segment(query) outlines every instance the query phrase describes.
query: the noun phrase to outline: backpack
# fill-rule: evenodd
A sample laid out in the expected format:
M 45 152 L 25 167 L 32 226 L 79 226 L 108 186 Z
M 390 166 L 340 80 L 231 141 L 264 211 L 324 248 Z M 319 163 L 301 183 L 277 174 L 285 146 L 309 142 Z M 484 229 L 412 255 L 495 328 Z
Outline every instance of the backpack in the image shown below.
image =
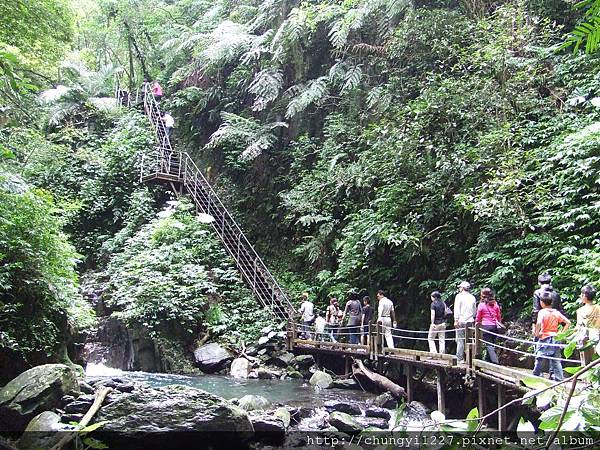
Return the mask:
M 444 303 L 445 310 L 444 313 L 444 318 L 447 318 L 453 315 L 453 311 L 452 310 L 449 306 Z
M 587 322 L 588 320 L 587 326 L 591 328 L 595 328 L 600 329 L 600 305 L 594 305 L 594 307 L 590 313 L 587 317 Z

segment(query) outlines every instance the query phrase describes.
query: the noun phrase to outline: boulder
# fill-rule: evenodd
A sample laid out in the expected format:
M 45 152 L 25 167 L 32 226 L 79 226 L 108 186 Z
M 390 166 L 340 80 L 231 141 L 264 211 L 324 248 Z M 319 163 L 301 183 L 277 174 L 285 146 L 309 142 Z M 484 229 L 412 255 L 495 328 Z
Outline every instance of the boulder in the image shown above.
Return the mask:
M 230 369 L 230 373 L 232 377 L 239 379 L 246 379 L 251 370 L 251 365 L 249 361 L 245 358 L 236 358 L 232 363 Z
M 337 411 L 352 415 L 361 415 L 361 409 L 357 405 L 350 403 L 342 401 L 334 400 L 329 400 L 324 403 L 325 408 L 329 411 Z
M 270 333 L 273 329 L 273 327 L 269 325 L 265 327 L 260 330 L 261 335 L 266 335 Z
M 297 367 L 301 369 L 306 369 L 313 365 L 315 362 L 314 356 L 310 355 L 298 355 L 292 359 L 291 363 Z
M 352 434 L 359 433 L 363 428 L 353 417 L 348 414 L 341 412 L 337 412 L 330 413 L 329 420 L 329 424 L 334 427 L 340 431 L 345 432 Z
M 91 402 L 77 400 L 70 403 L 65 406 L 64 411 L 69 414 L 84 414 L 88 411 L 91 406 Z
M 226 350 L 217 343 L 210 343 L 197 348 L 194 352 L 194 357 L 199 369 L 206 373 L 213 373 L 220 370 L 229 362 L 233 359 L 233 356 Z
M 316 371 L 312 376 L 309 381 L 310 385 L 317 386 L 324 389 L 329 388 L 333 382 L 333 378 L 328 374 L 322 371 Z
M 346 379 L 334 380 L 332 384 L 331 388 L 352 389 L 360 389 L 360 387 L 356 381 L 353 379 L 350 378 Z
M 83 417 L 84 417 L 84 414 L 78 413 L 75 413 L 71 414 L 64 414 L 60 416 L 61 420 L 63 423 L 80 422 Z
M 67 366 L 62 364 L 47 364 L 32 368 L 21 374 L 0 390 L 0 429 L 7 431 L 23 431 L 31 419 L 43 412 L 61 406 L 61 399 L 66 395 L 79 393 L 78 381 L 75 372 Z
M 34 450 L 50 448 L 63 437 L 55 432 L 62 430 L 64 426 L 61 422 L 61 417 L 56 413 L 48 411 L 44 411 L 36 416 L 30 421 L 18 442 L 18 448 L 21 450 Z
M 250 418 L 255 431 L 257 434 L 262 433 L 267 433 L 271 435 L 273 434 L 282 436 L 285 435 L 285 426 L 281 418 L 272 415 L 262 414 L 257 415 L 251 415 Z
M 289 378 L 298 379 L 302 379 L 303 377 L 303 375 L 299 372 L 295 370 L 288 370 L 287 373 L 287 377 Z
M 390 392 L 386 392 L 374 398 L 373 405 L 381 408 L 394 409 L 398 407 L 398 401 Z
M 286 429 L 289 427 L 291 420 L 291 415 L 289 411 L 285 408 L 281 407 L 275 410 L 274 415 L 280 419 L 281 419 Z
M 388 420 L 391 418 L 391 414 L 389 410 L 379 407 L 373 406 L 366 409 L 365 414 L 367 417 L 371 417 L 382 418 Z
M 265 398 L 261 396 L 257 395 L 246 395 L 238 400 L 239 407 L 246 411 L 265 410 L 270 406 L 270 402 Z
M 260 366 L 257 370 L 257 377 L 260 379 L 271 379 L 275 378 L 275 374 L 271 371 Z
M 269 362 L 269 363 L 279 367 L 285 368 L 286 367 L 291 363 L 294 358 L 293 354 L 288 352 L 284 352 L 274 357 L 273 356 Z
M 130 450 L 138 450 L 151 448 L 170 449 L 192 448 L 197 446 L 200 438 L 203 445 L 218 447 L 228 445 L 240 445 L 253 437 L 253 427 L 246 412 L 222 398 L 201 390 L 181 385 L 169 385 L 157 389 L 143 388 L 122 396 L 114 402 L 101 408 L 94 420 L 98 422 L 109 421 L 94 433 L 96 437 L 111 448 L 126 448 Z
M 78 384 L 81 392 L 85 393 L 86 394 L 93 394 L 94 392 L 94 388 L 90 385 L 84 381 L 79 381 Z
M 258 345 L 261 346 L 268 343 L 269 341 L 269 337 L 267 336 L 261 336 L 258 341 Z
M 355 420 L 364 428 L 370 428 L 385 429 L 385 430 L 389 429 L 389 421 L 385 419 L 381 418 L 369 417 L 359 417 Z

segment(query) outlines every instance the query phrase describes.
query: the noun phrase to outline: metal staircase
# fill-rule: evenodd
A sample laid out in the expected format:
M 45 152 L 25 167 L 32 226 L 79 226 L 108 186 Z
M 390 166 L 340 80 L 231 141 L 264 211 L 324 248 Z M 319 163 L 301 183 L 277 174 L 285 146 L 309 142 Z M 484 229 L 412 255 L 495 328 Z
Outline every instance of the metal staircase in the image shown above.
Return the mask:
M 211 223 L 229 255 L 233 258 L 241 275 L 260 303 L 278 319 L 287 320 L 294 308 L 289 299 L 277 282 L 238 225 L 187 152 L 174 151 L 166 132 L 159 105 L 148 87 L 142 93 L 144 110 L 152 125 L 156 136 L 156 145 L 150 154 L 142 154 L 141 163 L 141 180 L 145 182 L 155 181 L 171 183 L 181 193 L 186 192 L 196 206 L 197 211 L 210 215 L 213 219 Z

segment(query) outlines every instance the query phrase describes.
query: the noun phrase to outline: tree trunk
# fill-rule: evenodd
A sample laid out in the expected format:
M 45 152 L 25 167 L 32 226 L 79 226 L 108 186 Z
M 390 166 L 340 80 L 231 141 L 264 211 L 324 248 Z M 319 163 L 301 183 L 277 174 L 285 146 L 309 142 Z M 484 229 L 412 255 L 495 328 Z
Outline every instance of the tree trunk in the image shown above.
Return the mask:
M 352 374 L 360 382 L 365 380 L 384 391 L 389 391 L 394 397 L 398 398 L 407 399 L 407 394 L 403 388 L 384 376 L 376 373 L 366 368 L 361 360 L 355 359 L 353 363 Z

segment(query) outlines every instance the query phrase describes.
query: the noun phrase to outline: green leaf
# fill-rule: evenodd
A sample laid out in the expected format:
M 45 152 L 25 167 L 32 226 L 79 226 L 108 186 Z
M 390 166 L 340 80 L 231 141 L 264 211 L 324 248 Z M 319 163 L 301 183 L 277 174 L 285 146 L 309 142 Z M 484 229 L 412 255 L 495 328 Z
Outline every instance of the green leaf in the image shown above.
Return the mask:
M 478 424 L 478 422 L 472 419 L 476 419 L 479 418 L 479 412 L 477 407 L 476 407 L 472 409 L 471 409 L 468 414 L 466 418 L 467 420 L 467 430 L 469 431 L 473 431 L 477 428 Z
M 97 450 L 106 449 L 110 448 L 107 445 L 100 441 L 96 439 L 90 437 L 86 437 L 82 439 L 82 440 L 85 445 L 93 449 L 99 449 Z
M 570 358 L 572 355 L 577 346 L 577 342 L 575 341 L 571 341 L 563 350 L 564 355 L 566 358 Z
M 526 386 L 537 390 L 552 386 L 554 384 L 549 380 L 535 376 L 529 376 L 522 379 L 522 381 Z
M 88 433 L 96 430 L 100 428 L 105 425 L 109 421 L 102 421 L 89 425 L 80 430 L 78 430 L 82 433 Z

